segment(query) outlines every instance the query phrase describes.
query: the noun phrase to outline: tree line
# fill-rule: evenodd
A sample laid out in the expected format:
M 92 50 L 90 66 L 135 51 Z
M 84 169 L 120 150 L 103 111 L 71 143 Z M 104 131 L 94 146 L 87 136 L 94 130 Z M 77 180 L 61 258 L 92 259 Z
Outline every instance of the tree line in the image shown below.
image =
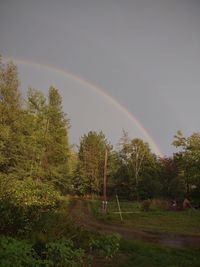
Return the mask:
M 152 152 L 148 144 L 139 138 L 131 138 L 124 131 L 116 150 L 107 139 L 103 132 L 90 131 L 81 137 L 78 151 L 70 144 L 68 135 L 70 126 L 70 122 L 62 107 L 62 98 L 57 88 L 50 86 L 47 97 L 39 90 L 29 88 L 25 100 L 21 94 L 17 67 L 11 62 L 4 64 L 1 57 L 0 62 L 0 188 L 0 201 L 7 199 L 15 204 L 18 200 L 26 206 L 25 202 L 44 203 L 48 206 L 56 201 L 53 196 L 65 194 L 88 195 L 94 194 L 102 195 L 105 152 L 106 148 L 108 152 L 107 180 L 108 192 L 110 196 L 117 194 L 127 199 L 140 200 L 159 197 L 166 198 L 175 198 L 182 197 L 186 194 L 198 199 L 200 198 L 200 133 L 194 133 L 186 138 L 179 130 L 174 138 L 173 145 L 177 148 L 177 152 L 171 157 L 159 157 Z

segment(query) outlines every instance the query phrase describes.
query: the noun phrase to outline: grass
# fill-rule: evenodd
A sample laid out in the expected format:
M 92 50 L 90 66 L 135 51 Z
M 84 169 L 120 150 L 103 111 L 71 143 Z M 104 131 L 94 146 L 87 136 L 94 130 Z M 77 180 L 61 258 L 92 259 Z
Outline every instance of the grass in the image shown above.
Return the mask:
M 200 249 L 182 249 L 162 247 L 157 245 L 155 245 L 139 242 L 122 240 L 121 245 L 121 253 L 127 254 L 127 259 L 120 263 L 117 267 L 131 267 L 135 266 L 140 267 L 195 267 L 200 266 Z
M 120 249 L 118 254 L 112 259 L 105 260 L 105 256 L 99 259 L 95 257 L 93 267 L 98 267 L 102 266 L 107 267 L 191 267 L 200 267 L 200 249 L 186 249 L 172 248 L 136 241 L 129 241 L 122 239 L 120 243 Z M 172 230 L 183 234 L 186 228 L 186 233 L 199 233 L 200 212 L 191 210 L 184 212 L 174 212 L 155 210 L 147 212 L 140 212 L 140 203 L 122 202 L 121 205 L 122 210 L 136 212 L 131 214 L 124 214 L 125 219 L 123 223 L 124 226 L 150 230 L 163 231 L 172 231 Z M 68 217 L 69 199 L 64 198 L 61 206 L 53 213 L 44 215 L 39 225 L 32 234 L 32 238 L 38 243 L 44 243 L 56 240 L 64 237 L 73 239 L 76 245 L 88 249 L 88 241 L 91 236 L 97 236 L 93 233 L 83 231 L 74 226 Z M 109 214 L 105 216 L 100 212 L 101 208 L 101 203 L 97 200 L 90 201 L 90 206 L 94 216 L 101 220 L 111 223 L 120 223 L 119 215 L 112 212 L 117 211 L 117 204 L 113 201 L 109 203 Z M 45 229 L 44 233 L 41 229 Z
M 143 230 L 156 231 L 172 232 L 175 233 L 183 234 L 200 235 L 199 223 L 200 219 L 200 213 L 196 211 L 190 210 L 192 211 L 172 212 L 165 211 L 161 212 L 148 212 L 140 214 L 137 216 L 135 215 L 127 216 L 127 220 L 126 225 L 130 227 L 134 226 L 138 228 Z
M 199 220 L 200 222 L 200 211 L 192 209 L 183 211 L 170 211 L 158 209 L 154 208 L 154 209 L 147 212 L 141 211 L 140 207 L 140 203 L 124 201 L 120 202 L 121 210 L 128 212 L 134 212 L 132 213 L 123 213 L 123 222 L 121 222 L 119 214 L 114 212 L 118 212 L 118 209 L 116 201 L 110 201 L 108 204 L 108 214 L 105 215 L 100 212 L 101 208 L 101 204 L 99 200 L 94 200 L 90 202 L 91 210 L 96 218 L 107 222 L 108 223 L 113 223 L 122 224 L 125 226 L 137 229 L 149 231 L 168 232 L 183 234 L 200 235 Z
M 120 250 L 117 256 L 110 260 L 106 260 L 101 261 L 97 265 L 96 262 L 94 267 L 100 266 L 109 267 L 200 267 L 200 249 L 188 249 L 170 248 L 153 244 L 143 242 L 135 241 L 129 241 L 122 239 L 120 245 Z
M 187 249 L 171 248 L 143 242 L 135 241 L 130 241 L 122 239 L 120 242 L 120 249 L 118 254 L 111 259 L 106 260 L 104 256 L 99 259 L 95 257 L 93 267 L 98 267 L 102 266 L 107 267 L 189 267 L 200 267 L 200 249 Z M 190 210 L 183 212 L 175 212 L 156 210 L 145 212 L 140 211 L 140 203 L 127 202 L 125 201 L 121 203 L 122 211 L 132 211 L 136 213 L 124 214 L 124 226 L 153 231 L 165 231 L 181 233 L 199 234 L 200 211 Z M 36 229 L 38 236 L 34 236 L 38 239 L 45 242 L 61 238 L 62 237 L 72 237 L 77 245 L 86 248 L 88 247 L 88 240 L 91 235 L 95 235 L 91 233 L 83 231 L 74 227 L 68 219 L 69 200 L 63 198 L 63 204 L 58 208 L 54 214 L 48 214 L 41 220 L 42 227 L 46 229 L 44 234 Z M 109 211 L 108 215 L 101 214 L 101 202 L 98 200 L 92 200 L 90 203 L 91 210 L 95 217 L 109 223 L 120 223 L 119 214 L 114 213 L 112 212 L 117 211 L 117 204 L 113 201 L 109 202 L 108 207 Z

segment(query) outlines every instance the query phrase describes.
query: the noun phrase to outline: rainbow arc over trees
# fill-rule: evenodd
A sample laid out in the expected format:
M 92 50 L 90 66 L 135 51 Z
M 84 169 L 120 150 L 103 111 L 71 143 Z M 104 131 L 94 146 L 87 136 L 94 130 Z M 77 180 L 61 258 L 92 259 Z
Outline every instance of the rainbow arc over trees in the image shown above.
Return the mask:
M 158 146 L 146 129 L 140 121 L 124 106 L 117 100 L 109 94 L 103 89 L 84 79 L 66 70 L 55 67 L 53 65 L 42 63 L 25 60 L 20 59 L 11 57 L 13 58 L 6 57 L 6 60 L 11 61 L 18 65 L 27 65 L 32 66 L 38 68 L 44 68 L 66 76 L 77 82 L 86 86 L 91 90 L 92 90 L 101 97 L 103 97 L 107 99 L 110 103 L 110 104 L 115 106 L 118 110 L 124 113 L 128 118 L 141 132 L 146 140 L 145 141 L 149 143 L 154 153 L 162 157 L 163 157 L 163 154 Z

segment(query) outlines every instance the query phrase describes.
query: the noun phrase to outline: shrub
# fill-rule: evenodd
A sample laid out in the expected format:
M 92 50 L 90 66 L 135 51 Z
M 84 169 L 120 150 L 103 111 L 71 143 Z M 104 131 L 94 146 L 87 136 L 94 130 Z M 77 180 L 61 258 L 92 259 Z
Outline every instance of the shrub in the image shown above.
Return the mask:
M 151 200 L 149 198 L 148 200 L 144 200 L 141 204 L 141 210 L 144 211 L 149 211 L 150 209 L 151 204 Z
M 26 266 L 33 267 L 37 267 L 41 266 L 41 262 L 32 248 L 32 246 L 24 241 L 19 241 L 9 237 L 5 237 L 3 235 L 0 239 L 0 267 L 28 267 Z
M 13 201 L 15 205 L 26 207 L 40 207 L 40 209 L 44 209 L 47 210 L 55 207 L 57 204 L 59 197 L 59 195 L 57 191 L 51 186 L 42 182 L 38 182 L 34 181 L 31 179 L 26 179 L 28 180 L 20 181 L 16 181 L 12 191 L 12 203 Z
M 153 199 L 151 203 L 151 206 L 153 210 L 168 210 L 169 206 L 169 203 L 167 201 L 159 199 Z
M 75 248 L 73 243 L 71 240 L 67 239 L 63 239 L 61 240 L 56 242 L 48 243 L 46 246 L 46 259 L 49 265 L 47 266 L 57 267 L 61 267 L 65 266 L 70 267 L 79 267 L 83 266 L 83 261 L 85 254 L 84 250 L 80 248 L 79 249 Z
M 102 235 L 97 238 L 91 238 L 90 243 L 89 241 L 90 250 L 91 250 L 104 256 L 107 258 L 112 257 L 116 254 L 119 249 L 120 243 L 120 236 L 118 235 Z
M 79 248 L 75 248 L 73 242 L 68 239 L 63 239 L 56 242 L 49 243 L 42 247 L 41 248 L 40 258 L 34 249 L 33 249 L 32 245 L 22 240 L 17 240 L 13 238 L 3 236 L 0 239 L 0 267 L 65 267 L 63 266 L 70 267 L 82 267 L 85 255 L 84 250 Z
M 8 180 L 9 177 L 4 177 L 0 176 L 0 231 L 4 233 L 14 233 L 20 231 L 31 231 L 33 224 L 39 220 L 42 213 L 54 209 L 57 205 L 59 201 L 59 194 L 55 191 L 53 187 L 47 184 L 41 182 L 37 182 L 30 179 L 19 181 L 21 180 L 12 179 Z

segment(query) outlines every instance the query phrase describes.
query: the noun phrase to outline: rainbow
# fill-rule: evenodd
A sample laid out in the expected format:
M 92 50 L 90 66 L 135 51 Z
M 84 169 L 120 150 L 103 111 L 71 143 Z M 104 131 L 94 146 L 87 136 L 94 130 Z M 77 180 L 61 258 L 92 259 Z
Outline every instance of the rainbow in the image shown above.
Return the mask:
M 66 76 L 72 79 L 81 84 L 86 86 L 90 89 L 94 91 L 100 96 L 105 98 L 120 111 L 126 114 L 126 115 L 129 119 L 141 132 L 146 140 L 150 145 L 155 154 L 159 155 L 159 156 L 163 157 L 163 154 L 156 143 L 148 132 L 139 120 L 125 107 L 120 103 L 113 97 L 110 95 L 103 89 L 80 77 L 70 72 L 53 66 L 49 64 L 40 63 L 14 58 L 6 57 L 6 60 L 16 62 L 16 64 L 21 65 L 19 64 L 33 66 L 39 68 L 45 68 L 55 72 Z

